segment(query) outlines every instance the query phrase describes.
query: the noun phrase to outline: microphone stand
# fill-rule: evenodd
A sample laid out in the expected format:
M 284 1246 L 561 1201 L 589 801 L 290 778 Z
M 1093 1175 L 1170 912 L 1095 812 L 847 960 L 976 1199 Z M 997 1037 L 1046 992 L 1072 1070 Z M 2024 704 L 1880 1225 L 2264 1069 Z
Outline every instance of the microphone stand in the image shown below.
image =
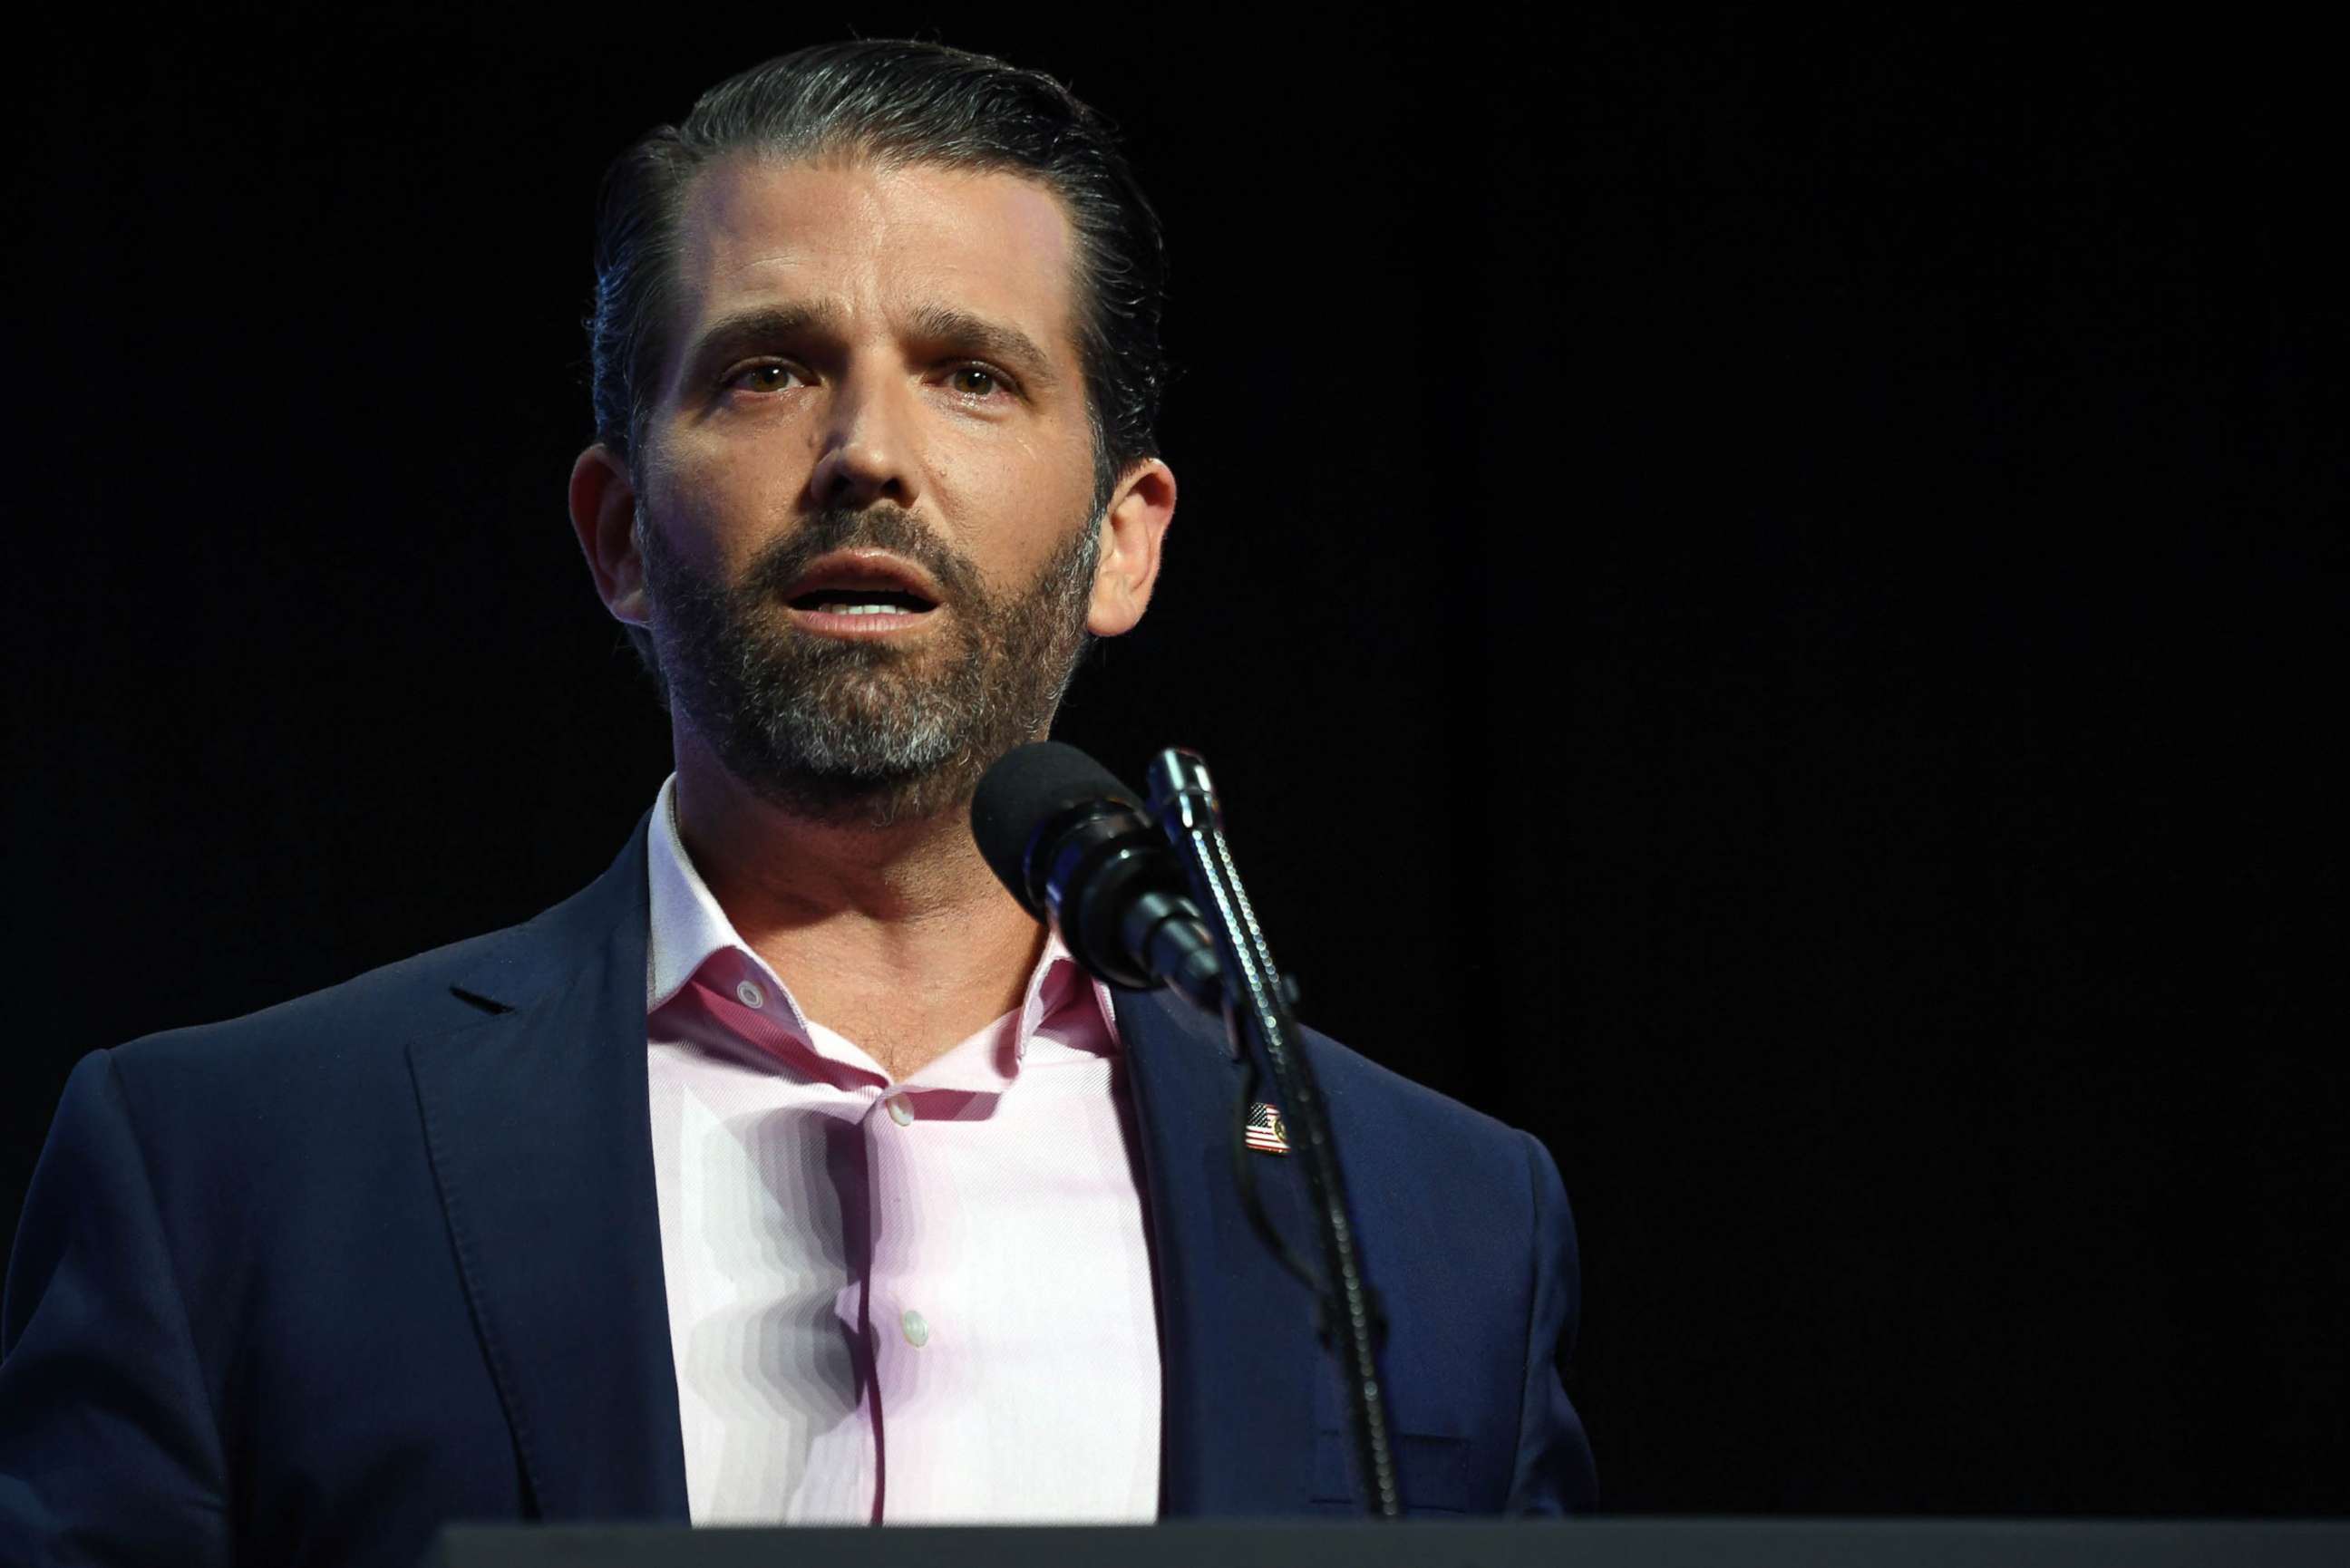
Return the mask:
M 1212 927 L 1224 980 L 1224 1015 L 1234 1051 L 1247 1066 L 1233 1133 L 1237 1172 L 1249 1218 L 1287 1267 L 1308 1283 L 1317 1294 L 1317 1328 L 1326 1341 L 1335 1333 L 1345 1376 L 1356 1474 L 1367 1486 L 1368 1512 L 1389 1519 L 1402 1516 L 1376 1351 L 1385 1324 L 1374 1296 L 1366 1285 L 1325 1103 L 1299 1041 L 1286 983 L 1278 972 L 1238 874 L 1222 830 L 1219 803 L 1203 759 L 1191 752 L 1170 748 L 1151 759 L 1148 780 L 1151 808 L 1184 864 L 1194 897 Z M 1242 1135 L 1256 1085 L 1258 1059 L 1269 1065 L 1299 1143 L 1324 1267 L 1318 1282 L 1272 1225 L 1259 1200 Z

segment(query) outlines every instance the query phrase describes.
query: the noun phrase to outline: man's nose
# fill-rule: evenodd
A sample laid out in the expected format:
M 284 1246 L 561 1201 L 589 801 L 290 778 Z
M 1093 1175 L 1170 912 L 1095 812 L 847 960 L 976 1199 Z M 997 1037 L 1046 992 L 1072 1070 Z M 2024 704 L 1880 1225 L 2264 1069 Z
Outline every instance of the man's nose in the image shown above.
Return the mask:
M 917 496 L 915 439 L 910 393 L 898 379 L 885 375 L 853 374 L 839 383 L 825 433 L 823 449 L 810 478 L 811 502 L 819 508 L 864 506 L 884 499 L 910 507 Z

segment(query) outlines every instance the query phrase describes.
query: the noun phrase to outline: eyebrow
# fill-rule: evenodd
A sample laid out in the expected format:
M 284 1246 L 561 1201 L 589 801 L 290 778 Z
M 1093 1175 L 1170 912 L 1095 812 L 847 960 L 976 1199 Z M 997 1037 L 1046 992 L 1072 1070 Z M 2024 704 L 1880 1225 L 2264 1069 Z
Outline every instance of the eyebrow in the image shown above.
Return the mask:
M 955 350 L 1004 362 L 1034 388 L 1050 387 L 1058 379 L 1049 356 L 1034 339 L 1015 327 L 951 306 L 927 306 L 916 310 L 910 325 L 924 339 L 954 346 Z
M 841 313 L 827 305 L 793 304 L 755 307 L 715 321 L 697 337 L 683 363 L 693 375 L 705 374 L 739 353 L 766 343 L 837 327 Z

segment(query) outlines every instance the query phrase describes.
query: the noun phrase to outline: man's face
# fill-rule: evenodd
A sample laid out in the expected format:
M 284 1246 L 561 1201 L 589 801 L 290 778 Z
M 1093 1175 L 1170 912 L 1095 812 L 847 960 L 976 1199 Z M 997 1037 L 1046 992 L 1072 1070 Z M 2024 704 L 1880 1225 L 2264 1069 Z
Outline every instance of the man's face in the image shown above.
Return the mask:
M 1043 732 L 1082 649 L 1092 603 L 1097 543 L 1092 443 L 1075 338 L 1073 238 L 1063 208 L 1045 188 L 1011 174 L 738 159 L 704 171 L 689 192 L 667 364 L 636 463 L 636 521 L 650 625 L 674 710 L 743 784 L 786 809 L 829 818 L 925 815 L 960 800 L 995 755 Z

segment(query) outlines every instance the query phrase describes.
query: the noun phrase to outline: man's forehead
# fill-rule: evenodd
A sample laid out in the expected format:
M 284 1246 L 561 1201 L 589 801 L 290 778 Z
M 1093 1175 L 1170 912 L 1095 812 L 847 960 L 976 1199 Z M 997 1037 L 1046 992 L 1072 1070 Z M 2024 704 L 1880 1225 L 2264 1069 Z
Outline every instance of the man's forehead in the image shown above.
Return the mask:
M 1074 326 L 1074 231 L 1060 199 L 1041 182 L 1010 171 L 964 170 L 921 162 L 888 163 L 868 159 L 782 160 L 747 155 L 725 159 L 701 171 L 689 187 L 680 225 L 677 280 L 685 323 L 761 299 L 823 295 L 827 305 L 852 312 L 949 306 L 1012 317 L 1042 335 L 1062 340 Z

